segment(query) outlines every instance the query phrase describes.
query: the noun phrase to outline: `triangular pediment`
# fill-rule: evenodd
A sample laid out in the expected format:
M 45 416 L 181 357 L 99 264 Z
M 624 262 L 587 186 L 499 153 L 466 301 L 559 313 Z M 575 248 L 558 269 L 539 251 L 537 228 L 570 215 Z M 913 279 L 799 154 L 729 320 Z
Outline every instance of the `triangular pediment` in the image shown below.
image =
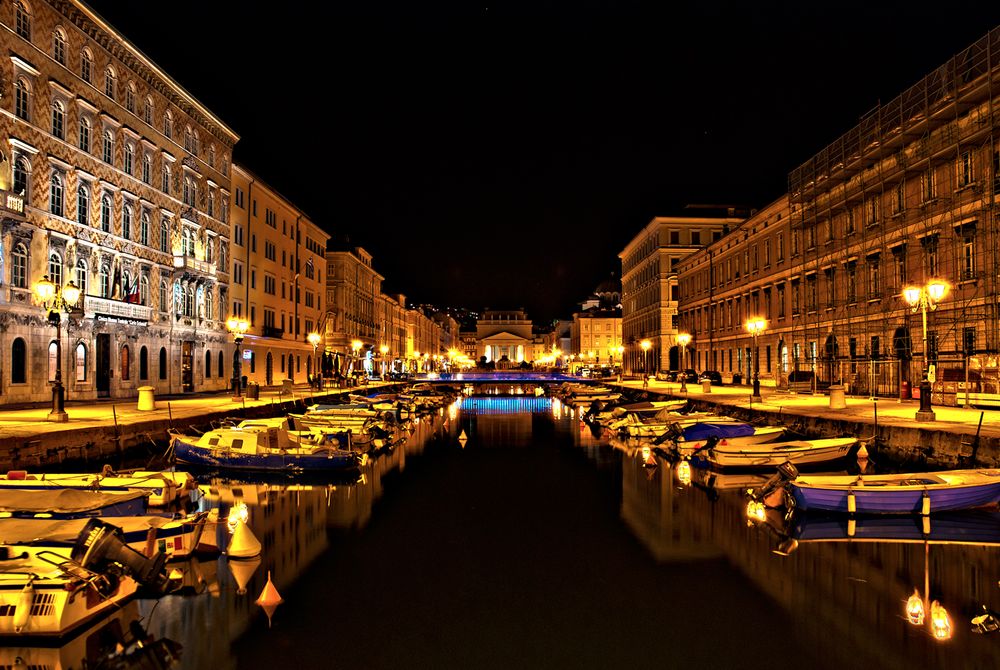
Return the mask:
M 505 331 L 502 331 L 488 336 L 481 339 L 480 342 L 488 342 L 498 340 L 503 340 L 508 341 L 512 339 L 518 340 L 526 343 L 528 340 L 522 336 Z

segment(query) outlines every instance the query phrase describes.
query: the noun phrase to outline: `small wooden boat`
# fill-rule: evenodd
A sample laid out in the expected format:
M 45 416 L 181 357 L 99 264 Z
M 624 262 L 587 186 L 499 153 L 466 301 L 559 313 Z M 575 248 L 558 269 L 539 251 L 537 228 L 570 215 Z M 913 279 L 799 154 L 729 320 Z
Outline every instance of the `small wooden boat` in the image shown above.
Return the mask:
M 913 513 L 928 514 L 943 511 L 969 509 L 1000 503 L 1000 470 L 987 468 L 920 473 L 844 476 L 799 475 L 787 483 L 796 507 L 805 510 L 822 510 L 838 512 L 866 514 L 904 514 Z
M 257 426 L 252 425 L 211 430 L 198 437 L 179 435 L 172 436 L 171 443 L 174 454 L 179 462 L 216 469 L 260 470 L 297 473 L 302 472 L 341 471 L 356 469 L 363 463 L 364 457 L 355 452 L 338 448 L 334 442 L 327 445 L 292 441 L 289 437 L 289 431 L 271 426 Z
M 136 490 L 148 493 L 148 506 L 163 506 L 172 504 L 186 493 L 197 490 L 197 485 L 191 473 L 170 471 L 134 471 L 126 473 L 117 473 L 107 469 L 99 473 L 74 474 L 64 473 L 30 473 L 22 470 L 10 471 L 0 476 L 0 489 L 40 490 L 77 489 L 96 491 L 115 492 Z
M 723 467 L 774 468 L 788 461 L 797 465 L 830 462 L 847 456 L 858 442 L 857 438 L 848 437 L 784 442 L 770 442 L 749 445 L 717 444 L 703 450 L 704 457 L 712 466 Z
M 730 417 L 715 415 L 707 413 L 681 414 L 665 410 L 661 410 L 656 416 L 644 419 L 636 414 L 628 414 L 618 420 L 612 421 L 608 426 L 611 430 L 633 438 L 660 438 L 675 428 L 685 429 L 697 425 L 718 425 L 722 424 L 748 426 L 749 424 Z
M 733 422 L 731 423 L 698 422 L 682 427 L 669 438 L 673 443 L 675 452 L 681 456 L 689 456 L 709 446 L 730 447 L 740 447 L 761 444 L 775 441 L 785 434 L 787 428 L 778 426 L 756 427 L 749 424 Z

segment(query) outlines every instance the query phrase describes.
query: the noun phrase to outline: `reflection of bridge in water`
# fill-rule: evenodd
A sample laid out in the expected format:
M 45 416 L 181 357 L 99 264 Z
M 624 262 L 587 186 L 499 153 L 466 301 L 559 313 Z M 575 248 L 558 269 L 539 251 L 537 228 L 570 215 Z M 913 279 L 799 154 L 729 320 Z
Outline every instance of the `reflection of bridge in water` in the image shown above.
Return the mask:
M 675 468 L 662 461 L 654 471 L 643 467 L 642 455 L 622 456 L 622 518 L 658 560 L 665 562 L 723 555 L 791 614 L 796 627 L 787 633 L 817 650 L 818 655 L 847 667 L 899 668 L 926 667 L 1000 668 L 1000 642 L 995 635 L 978 635 L 970 632 L 970 618 L 982 613 L 981 605 L 1000 610 L 1000 547 L 993 545 L 932 545 L 879 541 L 802 542 L 793 554 L 783 557 L 771 553 L 778 541 L 762 529 L 747 526 L 744 500 L 738 490 L 716 492 L 679 484 Z M 946 643 L 935 642 L 925 626 L 913 626 L 903 618 L 905 600 L 917 588 L 924 592 L 925 570 L 929 579 L 931 599 L 939 599 L 951 615 L 953 638 Z

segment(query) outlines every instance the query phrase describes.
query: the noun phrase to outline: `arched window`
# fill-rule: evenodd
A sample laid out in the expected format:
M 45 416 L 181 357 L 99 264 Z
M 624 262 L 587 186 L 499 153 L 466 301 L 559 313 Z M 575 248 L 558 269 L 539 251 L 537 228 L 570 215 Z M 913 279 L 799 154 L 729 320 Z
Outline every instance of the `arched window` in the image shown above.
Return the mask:
M 215 167 L 216 154 L 216 150 L 214 144 L 210 145 L 208 153 L 208 162 L 210 167 Z
M 103 159 L 106 163 L 111 164 L 113 163 L 114 153 L 114 140 L 112 132 L 109 130 L 105 130 L 103 137 Z
M 78 147 L 83 151 L 89 153 L 91 148 L 91 121 L 86 117 L 81 115 L 79 122 L 79 130 Z
M 160 249 L 162 252 L 169 253 L 170 249 L 169 242 L 169 226 L 167 218 L 165 217 L 161 219 L 160 234 Z
M 81 79 L 91 84 L 93 67 L 93 56 L 88 48 L 84 48 L 81 53 Z
M 169 296 L 167 284 L 165 280 L 160 280 L 159 297 L 159 307 L 160 311 L 168 311 L 169 305 Z
M 101 228 L 103 232 L 110 233 L 111 229 L 112 213 L 113 213 L 111 196 L 107 194 L 102 195 L 101 208 Z
M 144 121 L 148 124 L 152 125 L 152 118 L 154 106 L 153 104 L 153 100 L 151 96 L 147 96 L 145 103 L 143 114 Z
M 63 284 L 63 266 L 61 257 L 57 252 L 52 252 L 49 257 L 48 272 L 49 278 L 55 286 L 61 288 Z
M 101 266 L 99 273 L 100 289 L 100 297 L 107 298 L 111 298 L 111 277 L 109 268 L 106 264 Z
M 147 184 L 151 184 L 152 159 L 148 153 L 144 153 L 142 163 L 142 181 Z
M 84 382 L 87 378 L 87 349 L 84 343 L 80 342 L 75 349 L 75 363 L 76 373 L 75 377 L 77 382 Z
M 24 156 L 18 155 L 14 162 L 13 173 L 13 184 L 14 192 L 19 194 L 27 200 L 29 196 L 29 184 L 30 166 L 27 160 Z
M 168 138 L 172 137 L 173 124 L 173 120 L 171 112 L 167 110 L 164 115 L 163 122 L 163 134 Z
M 29 6 L 21 0 L 17 0 L 14 4 L 15 12 L 16 31 L 18 35 L 26 40 L 31 40 L 31 19 Z
M 159 354 L 159 360 L 158 371 L 160 380 L 167 380 L 167 356 L 165 348 L 161 347 Z
M 115 70 L 109 66 L 105 71 L 105 86 L 104 91 L 106 96 L 112 99 L 115 99 L 116 77 Z
M 52 135 L 60 139 L 64 139 L 65 125 L 65 107 L 61 101 L 56 100 L 52 102 L 52 108 L 51 129 Z
M 131 294 L 133 286 L 132 285 L 132 278 L 130 272 L 124 270 L 121 274 L 121 286 L 119 290 L 120 299 L 130 301 Z
M 213 315 L 214 310 L 213 299 L 211 291 L 207 291 L 205 295 L 205 318 L 210 320 L 214 318 Z
M 212 365 L 211 352 L 206 349 L 205 356 L 205 378 L 208 379 L 211 377 L 211 363 Z
M 211 217 L 215 217 L 215 195 L 214 191 L 209 190 L 208 194 L 207 203 L 207 214 Z
M 120 363 L 121 373 L 121 380 L 126 381 L 130 380 L 130 351 L 128 345 L 123 345 L 121 349 L 121 359 Z
M 195 316 L 195 289 L 193 285 L 188 285 L 185 295 L 184 315 L 190 317 Z
M 66 64 L 66 36 L 64 32 L 61 28 L 57 28 L 53 33 L 53 58 L 59 63 L 65 66 Z
M 88 266 L 86 261 L 82 258 L 78 258 L 75 270 L 75 284 L 79 287 L 81 295 L 83 296 L 87 295 L 88 279 Z
M 15 113 L 17 117 L 30 122 L 30 87 L 25 79 L 19 78 L 15 86 Z
M 90 196 L 89 189 L 86 185 L 82 184 L 78 187 L 77 208 L 77 222 L 85 226 L 89 226 L 90 222 Z
M 192 131 L 190 126 L 186 126 L 184 132 L 184 146 L 185 150 L 189 152 L 193 152 L 193 138 Z
M 132 207 L 126 204 L 123 208 L 122 231 L 122 236 L 126 239 L 131 239 L 132 235 Z
M 217 361 L 217 375 L 220 379 L 224 377 L 224 355 L 222 351 L 219 351 Z
M 26 245 L 18 243 L 15 247 L 12 256 L 11 279 L 11 284 L 17 288 L 27 288 L 27 277 L 28 257 Z
M 149 237 L 150 219 L 148 211 L 143 210 L 140 221 L 140 233 L 139 240 L 141 244 L 148 246 L 149 244 Z
M 129 83 L 126 89 L 126 110 L 132 113 L 135 113 L 136 89 L 134 82 L 129 82 Z
M 16 384 L 22 384 L 26 383 L 26 345 L 24 339 L 20 338 L 16 338 L 12 343 L 11 374 L 11 383 Z
M 143 274 L 139 278 L 139 304 L 144 305 L 149 305 L 149 280 L 147 276 Z
M 170 189 L 171 171 L 169 165 L 164 161 L 162 166 L 161 175 L 161 190 L 165 193 L 169 193 Z
M 125 142 L 124 161 L 124 170 L 128 175 L 133 175 L 134 165 L 134 157 L 135 151 L 134 147 L 131 143 Z
M 139 377 L 140 381 L 144 381 L 148 380 L 148 351 L 146 346 L 141 346 L 139 354 Z
M 59 344 L 55 341 L 51 341 L 48 347 L 47 354 L 48 352 L 48 381 L 55 381 L 57 369 L 59 358 Z
M 64 195 L 63 178 L 59 172 L 54 171 L 50 180 L 50 212 L 55 216 L 63 217 L 64 212 Z
M 197 155 L 199 152 L 200 142 L 200 138 L 196 129 L 193 134 L 192 147 L 191 152 Z

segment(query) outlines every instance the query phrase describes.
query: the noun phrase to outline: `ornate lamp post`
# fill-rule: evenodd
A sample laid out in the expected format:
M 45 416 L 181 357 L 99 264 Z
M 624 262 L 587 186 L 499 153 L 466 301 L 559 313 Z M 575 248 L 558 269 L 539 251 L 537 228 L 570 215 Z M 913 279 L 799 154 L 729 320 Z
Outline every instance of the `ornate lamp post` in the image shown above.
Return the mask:
M 321 379 L 319 364 L 317 357 L 317 351 L 318 345 L 322 339 L 322 337 L 319 333 L 314 331 L 307 335 L 307 340 L 313 347 L 313 360 L 315 379 Z M 321 386 L 321 383 L 316 386 Z
M 359 363 L 358 354 L 364 343 L 360 340 L 354 339 L 351 343 L 351 347 L 353 354 L 354 359 L 352 363 L 352 373 L 356 373 L 357 369 L 356 367 Z
M 241 345 L 245 335 L 249 328 L 249 323 L 245 320 L 234 317 L 230 317 L 226 322 L 227 330 L 232 334 L 234 342 L 236 345 L 236 357 L 233 369 L 234 401 L 239 401 L 241 397 L 242 373 L 241 375 L 242 363 L 242 356 Z
M 688 333 L 679 333 L 676 338 L 681 347 L 680 368 L 680 376 L 681 382 L 679 391 L 683 393 L 687 393 L 686 380 L 686 369 L 685 365 L 686 357 L 686 346 L 691 340 L 691 335 Z
M 54 422 L 68 422 L 68 416 L 64 408 L 64 389 L 61 378 L 61 315 L 63 311 L 71 313 L 76 309 L 80 294 L 80 290 L 72 280 L 60 288 L 45 275 L 41 281 L 35 284 L 34 291 L 44 309 L 48 312 L 47 316 L 49 323 L 56 328 L 56 365 L 52 387 L 52 408 L 47 419 Z
M 928 378 L 929 360 L 927 345 L 927 312 L 935 310 L 938 304 L 946 295 L 950 288 L 949 284 L 941 280 L 932 280 L 922 287 L 912 286 L 906 287 L 903 291 L 903 298 L 911 307 L 914 313 L 920 310 L 922 314 L 923 370 L 920 385 L 920 406 L 915 418 L 919 421 L 935 421 L 935 415 L 931 407 L 931 384 Z
M 651 347 L 651 341 L 647 339 L 643 339 L 640 343 L 640 348 L 644 351 L 643 360 L 643 374 L 648 377 L 648 368 L 649 358 L 648 353 Z
M 761 402 L 759 378 L 759 350 L 758 339 L 767 326 L 767 321 L 759 317 L 752 317 L 746 321 L 745 326 L 746 330 L 752 335 L 753 341 L 754 374 L 753 383 L 753 390 L 751 398 L 751 402 L 755 401 Z

